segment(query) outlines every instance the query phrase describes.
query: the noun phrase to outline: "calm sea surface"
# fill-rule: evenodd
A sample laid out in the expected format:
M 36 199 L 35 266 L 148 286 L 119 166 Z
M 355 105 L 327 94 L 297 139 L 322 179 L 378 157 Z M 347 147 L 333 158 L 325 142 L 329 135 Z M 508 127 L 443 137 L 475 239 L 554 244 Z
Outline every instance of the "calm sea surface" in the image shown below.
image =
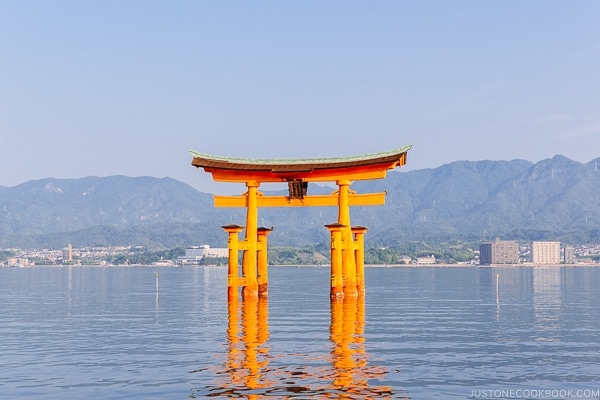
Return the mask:
M 455 399 L 478 398 L 594 398 L 600 393 L 600 268 L 366 268 L 367 293 L 363 301 L 354 299 L 338 304 L 329 304 L 329 269 L 323 268 L 270 267 L 269 301 L 226 302 L 226 268 L 216 267 L 153 268 L 149 267 L 37 267 L 0 269 L 0 399 L 181 399 L 215 397 L 220 398 L 368 398 Z M 156 293 L 156 272 L 160 289 Z

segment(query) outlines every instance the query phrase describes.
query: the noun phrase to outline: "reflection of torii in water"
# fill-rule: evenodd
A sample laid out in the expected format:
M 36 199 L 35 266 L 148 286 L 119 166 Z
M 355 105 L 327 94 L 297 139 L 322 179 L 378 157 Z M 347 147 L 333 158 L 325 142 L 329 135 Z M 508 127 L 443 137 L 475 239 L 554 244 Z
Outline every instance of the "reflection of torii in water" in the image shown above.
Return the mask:
M 227 341 L 228 345 L 227 356 L 222 370 L 217 369 L 217 379 L 214 386 L 206 386 L 208 396 L 235 398 L 261 398 L 267 396 L 276 396 L 283 398 L 301 395 L 320 398 L 379 398 L 410 399 L 406 396 L 401 396 L 388 386 L 368 385 L 369 380 L 383 380 L 388 371 L 385 367 L 368 365 L 369 355 L 366 350 L 364 337 L 365 315 L 364 297 L 360 296 L 331 302 L 331 314 L 330 333 L 331 349 L 330 354 L 323 355 L 323 361 L 328 361 L 326 366 L 312 367 L 308 365 L 300 370 L 291 367 L 277 368 L 269 365 L 269 361 L 279 355 L 269 354 L 271 350 L 269 344 L 268 304 L 266 298 L 252 299 L 243 299 L 240 303 L 237 298 L 229 299 Z
M 406 162 L 407 153 L 411 145 L 396 150 L 353 157 L 283 160 L 266 159 L 258 160 L 222 157 L 193 152 L 192 165 L 211 173 L 214 181 L 244 183 L 249 190 L 240 196 L 214 196 L 215 207 L 247 207 L 245 239 L 238 241 L 238 235 L 244 228 L 237 225 L 222 226 L 228 234 L 229 261 L 228 290 L 229 297 L 238 296 L 238 287 L 242 287 L 242 298 L 266 297 L 268 290 L 267 255 L 267 236 L 272 229 L 258 228 L 258 207 L 320 206 L 338 206 L 338 222 L 326 226 L 331 234 L 331 286 L 330 295 L 332 299 L 339 299 L 345 296 L 355 297 L 364 292 L 364 246 L 363 237 L 367 227 L 351 227 L 349 206 L 384 205 L 386 193 L 357 194 L 349 188 L 352 181 L 379 179 L 386 177 L 387 170 L 403 166 Z M 289 196 L 265 196 L 258 191 L 260 183 L 288 182 Z M 330 195 L 307 195 L 308 182 L 335 182 L 339 189 Z M 241 278 L 238 269 L 238 253 L 241 249 L 243 253 Z

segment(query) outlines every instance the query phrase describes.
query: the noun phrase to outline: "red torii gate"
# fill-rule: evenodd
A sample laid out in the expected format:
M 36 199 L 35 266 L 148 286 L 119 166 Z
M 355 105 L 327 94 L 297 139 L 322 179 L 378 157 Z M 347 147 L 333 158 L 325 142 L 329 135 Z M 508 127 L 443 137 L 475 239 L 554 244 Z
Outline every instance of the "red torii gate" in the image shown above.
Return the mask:
M 356 296 L 364 293 L 364 237 L 367 227 L 351 227 L 349 206 L 384 205 L 386 192 L 359 194 L 349 189 L 352 181 L 361 180 L 384 179 L 388 170 L 405 165 L 411 145 L 385 152 L 349 157 L 306 159 L 252 159 L 224 157 L 204 154 L 192 151 L 192 165 L 212 174 L 214 181 L 245 183 L 248 191 L 240 196 L 214 196 L 215 207 L 247 207 L 247 213 L 244 240 L 238 240 L 238 234 L 245 228 L 238 225 L 222 226 L 229 235 L 228 244 L 229 252 L 228 297 L 238 296 L 238 288 L 242 286 L 242 297 L 247 298 L 268 295 L 267 236 L 272 229 L 258 227 L 258 207 L 330 206 L 337 206 L 339 211 L 337 223 L 325 225 L 331 234 L 331 299 L 338 299 L 347 296 Z M 288 182 L 289 196 L 266 196 L 257 190 L 262 182 Z M 336 182 L 338 190 L 329 195 L 307 195 L 308 182 Z M 243 250 L 242 277 L 238 274 L 238 250 Z

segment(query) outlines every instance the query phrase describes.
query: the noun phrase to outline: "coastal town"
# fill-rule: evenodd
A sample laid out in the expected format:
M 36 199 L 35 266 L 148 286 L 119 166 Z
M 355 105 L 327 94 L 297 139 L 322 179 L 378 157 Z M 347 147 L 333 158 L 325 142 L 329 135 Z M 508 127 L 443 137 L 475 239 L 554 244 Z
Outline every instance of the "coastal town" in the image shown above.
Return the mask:
M 455 266 L 500 265 L 519 265 L 523 266 L 548 265 L 600 265 L 600 244 L 585 244 L 573 246 L 568 245 L 562 246 L 558 241 L 537 241 L 522 244 L 516 241 L 495 239 L 495 241 L 481 243 L 478 250 L 473 251 L 473 259 L 450 264 Z M 28 267 L 38 265 L 75 265 L 79 266 L 92 265 L 106 266 L 117 265 L 141 265 L 128 261 L 147 251 L 144 246 L 106 246 L 73 248 L 70 244 L 61 249 L 0 249 L 0 255 L 5 254 L 0 259 L 0 267 Z M 186 247 L 184 254 L 168 258 L 164 257 L 144 264 L 164 267 L 204 265 L 207 260 L 227 259 L 228 249 L 202 245 Z M 449 264 L 431 254 L 414 257 L 404 255 L 397 258 L 395 265 L 432 266 Z

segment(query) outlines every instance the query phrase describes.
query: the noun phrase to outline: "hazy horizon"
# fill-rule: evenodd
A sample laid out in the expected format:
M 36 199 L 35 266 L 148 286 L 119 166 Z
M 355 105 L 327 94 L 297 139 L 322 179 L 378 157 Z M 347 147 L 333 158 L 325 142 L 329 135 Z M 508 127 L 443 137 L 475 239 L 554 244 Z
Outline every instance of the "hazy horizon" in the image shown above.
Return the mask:
M 457 160 L 524 160 L 535 162 L 560 154 L 582 163 L 594 158 L 600 146 L 600 73 L 600 36 L 596 25 L 600 17 L 600 1 L 495 2 L 454 1 L 388 2 L 278 2 L 254 1 L 188 2 L 98 1 L 83 2 L 0 2 L 0 50 L 4 56 L 0 71 L 0 124 L 4 150 L 0 160 L 0 185 L 9 186 L 50 176 L 66 179 L 87 176 L 169 176 L 208 193 L 223 190 L 207 174 L 192 167 L 189 150 L 225 156 L 251 158 L 311 158 L 348 156 L 384 151 L 413 144 L 405 170 L 432 168 Z
M 205 189 L 197 187 L 190 183 L 174 177 L 168 176 L 136 175 L 130 175 L 119 173 L 108 175 L 89 175 L 77 177 L 68 177 L 50 176 L 37 178 L 28 180 L 12 185 L 4 185 L 0 184 L 0 187 L 14 187 L 32 181 L 51 179 L 63 180 L 76 179 L 82 179 L 90 177 L 104 178 L 114 176 L 124 176 L 130 178 L 138 178 L 147 177 L 159 179 L 166 178 L 171 178 L 191 186 L 198 191 L 210 194 L 238 194 L 245 186 L 240 183 L 232 183 L 214 182 Z M 532 161 L 523 159 L 499 160 L 481 159 L 483 160 L 456 160 L 434 167 L 417 168 L 409 169 L 406 165 L 400 168 L 396 168 L 387 172 L 397 172 L 404 173 L 421 170 L 430 169 L 435 169 L 450 164 L 458 162 L 490 162 L 515 161 L 519 160 L 529 162 L 534 165 L 545 160 L 549 160 L 559 156 L 565 157 L 575 162 L 582 164 L 586 164 L 600 160 L 600 156 L 591 159 L 587 161 L 581 161 L 570 158 L 561 154 L 556 154 L 554 156 L 536 161 Z M 264 183 L 261 185 L 269 190 L 277 190 L 278 185 L 286 185 L 283 183 Z M 201 168 L 196 171 L 209 177 L 212 176 Z M 312 184 L 329 187 L 328 182 L 321 182 Z M 282 190 L 288 186 L 281 186 Z

